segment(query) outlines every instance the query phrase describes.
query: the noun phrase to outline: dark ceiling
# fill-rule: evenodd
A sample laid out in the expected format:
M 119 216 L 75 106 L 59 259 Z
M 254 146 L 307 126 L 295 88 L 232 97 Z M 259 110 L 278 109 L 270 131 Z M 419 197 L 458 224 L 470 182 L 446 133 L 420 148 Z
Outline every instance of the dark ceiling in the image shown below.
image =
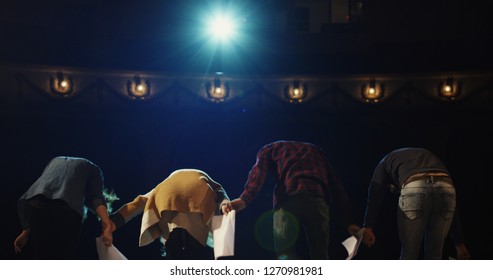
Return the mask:
M 7 0 L 0 3 L 0 62 L 98 68 L 202 73 L 219 71 L 246 74 L 280 74 L 291 73 L 312 74 L 329 73 L 333 74 L 465 71 L 492 70 L 493 60 L 490 51 L 492 47 L 488 1 L 389 1 L 341 1 L 360 6 L 357 16 L 346 22 L 338 22 L 332 17 L 336 1 L 291 1 L 281 0 L 259 1 L 151 0 L 137 1 L 59 0 Z M 210 13 L 218 3 L 224 8 L 234 10 L 242 22 L 243 39 L 235 41 L 230 48 L 211 48 L 206 37 L 200 37 L 197 29 L 204 15 Z M 330 9 L 320 17 L 316 18 L 318 11 Z M 305 17 L 299 17 L 299 11 L 305 11 Z

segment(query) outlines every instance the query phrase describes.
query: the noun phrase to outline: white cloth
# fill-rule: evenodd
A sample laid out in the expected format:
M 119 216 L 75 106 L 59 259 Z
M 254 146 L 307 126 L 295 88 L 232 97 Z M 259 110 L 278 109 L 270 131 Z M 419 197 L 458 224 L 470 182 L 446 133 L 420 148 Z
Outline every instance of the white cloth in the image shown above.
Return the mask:
M 357 253 L 359 247 L 363 238 L 364 227 L 356 233 L 356 236 L 352 236 L 343 241 L 342 244 L 346 249 L 348 253 L 348 258 L 347 256 L 346 260 L 349 260 L 353 258 Z
M 234 250 L 235 228 L 235 219 L 236 211 L 234 210 L 225 215 L 212 216 L 212 225 L 211 225 L 214 243 L 214 251 L 215 259 L 225 256 L 234 256 Z
M 106 246 L 103 241 L 101 237 L 102 236 L 100 236 L 96 238 L 96 242 L 97 252 L 100 260 L 127 260 L 127 258 L 113 245 L 109 247 Z

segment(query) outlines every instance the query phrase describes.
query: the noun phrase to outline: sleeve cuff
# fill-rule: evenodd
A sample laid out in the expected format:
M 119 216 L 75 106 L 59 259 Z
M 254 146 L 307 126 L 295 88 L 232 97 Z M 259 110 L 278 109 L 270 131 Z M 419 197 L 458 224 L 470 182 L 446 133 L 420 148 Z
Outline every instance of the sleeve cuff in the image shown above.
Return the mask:
M 250 204 L 248 203 L 252 200 L 250 199 L 248 199 L 247 196 L 246 196 L 242 194 L 239 198 L 245 202 L 245 204 Z

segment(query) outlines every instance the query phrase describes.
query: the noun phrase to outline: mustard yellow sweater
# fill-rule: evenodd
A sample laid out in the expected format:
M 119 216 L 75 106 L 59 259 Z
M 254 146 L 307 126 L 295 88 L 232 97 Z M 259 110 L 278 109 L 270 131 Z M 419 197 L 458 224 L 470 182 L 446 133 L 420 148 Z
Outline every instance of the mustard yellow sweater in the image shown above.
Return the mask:
M 199 241 L 204 244 L 210 227 L 210 222 L 214 213 L 220 214 L 220 205 L 229 200 L 224 188 L 203 171 L 195 169 L 181 169 L 175 171 L 153 189 L 145 195 L 139 195 L 133 201 L 128 203 L 121 207 L 118 211 L 111 215 L 111 218 L 119 228 L 136 216 L 143 213 L 139 246 L 143 246 L 150 243 L 160 236 L 167 239 L 173 227 L 182 227 L 186 229 Z

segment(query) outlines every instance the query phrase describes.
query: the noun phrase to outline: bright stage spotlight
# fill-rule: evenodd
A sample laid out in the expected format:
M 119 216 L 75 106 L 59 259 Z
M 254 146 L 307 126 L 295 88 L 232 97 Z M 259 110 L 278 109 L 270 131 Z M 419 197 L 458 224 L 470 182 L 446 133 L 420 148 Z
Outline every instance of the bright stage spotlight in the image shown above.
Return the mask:
M 208 26 L 208 34 L 217 40 L 222 41 L 227 41 L 233 39 L 236 31 L 236 26 L 235 21 L 230 18 L 229 16 L 225 15 L 214 15 L 209 19 Z

